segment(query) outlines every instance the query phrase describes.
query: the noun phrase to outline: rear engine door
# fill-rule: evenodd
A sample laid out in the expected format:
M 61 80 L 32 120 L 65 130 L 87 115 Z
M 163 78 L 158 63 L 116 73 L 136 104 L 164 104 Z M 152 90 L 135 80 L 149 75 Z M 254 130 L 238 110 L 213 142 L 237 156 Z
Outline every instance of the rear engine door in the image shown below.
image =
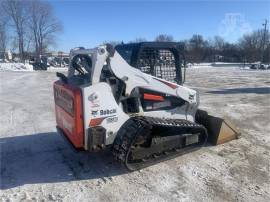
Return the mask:
M 56 119 L 57 127 L 61 129 L 66 137 L 71 142 L 74 147 L 78 149 L 83 148 L 84 142 L 83 116 L 82 111 L 82 97 L 80 88 L 76 87 L 66 84 L 60 81 L 56 81 L 54 84 L 54 91 L 55 107 Z

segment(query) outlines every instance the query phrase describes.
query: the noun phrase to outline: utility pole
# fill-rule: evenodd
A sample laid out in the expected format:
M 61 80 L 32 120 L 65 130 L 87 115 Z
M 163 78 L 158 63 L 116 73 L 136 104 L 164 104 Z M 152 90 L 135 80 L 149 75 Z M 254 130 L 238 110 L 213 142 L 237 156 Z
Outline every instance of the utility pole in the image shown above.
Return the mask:
M 264 56 L 264 51 L 265 47 L 266 37 L 267 25 L 268 21 L 266 18 L 264 22 L 262 25 L 264 28 L 263 37 L 262 41 L 261 56 L 261 64 L 263 62 Z

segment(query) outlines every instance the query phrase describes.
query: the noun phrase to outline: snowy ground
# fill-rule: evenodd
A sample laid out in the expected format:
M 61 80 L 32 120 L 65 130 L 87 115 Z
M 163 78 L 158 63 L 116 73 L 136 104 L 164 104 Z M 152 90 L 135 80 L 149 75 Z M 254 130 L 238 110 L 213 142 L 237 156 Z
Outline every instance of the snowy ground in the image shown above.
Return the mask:
M 0 116 L 1 178 L 0 201 L 155 201 L 270 201 L 270 104 L 270 71 L 244 71 L 237 68 L 192 68 L 187 70 L 187 80 L 186 84 L 194 87 L 200 92 L 201 106 L 213 114 L 229 117 L 242 131 L 242 138 L 216 147 L 209 146 L 197 151 L 153 166 L 142 170 L 130 173 L 113 161 L 112 157 L 108 151 L 92 154 L 80 152 L 74 152 L 55 131 L 54 107 L 53 102 L 52 83 L 56 78 L 53 72 L 0 72 L 1 78 L 0 104 L 1 112 Z
M 0 63 L 0 71 L 34 71 L 32 65 L 28 63 L 25 64 L 21 63 Z M 66 67 L 57 67 L 49 66 L 47 69 L 47 71 L 55 72 L 58 71 L 67 71 L 68 68 Z
M 0 63 L 0 71 L 33 71 L 33 66 L 29 64 L 17 63 Z

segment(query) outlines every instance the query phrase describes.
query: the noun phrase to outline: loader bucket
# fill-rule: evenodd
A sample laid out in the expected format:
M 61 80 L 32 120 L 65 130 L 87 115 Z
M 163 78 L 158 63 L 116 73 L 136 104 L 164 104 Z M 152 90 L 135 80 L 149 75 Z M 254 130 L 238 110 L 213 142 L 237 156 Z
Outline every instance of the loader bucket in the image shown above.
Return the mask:
M 200 123 L 200 124 L 204 125 L 208 132 L 208 138 L 207 142 L 213 145 L 218 145 L 239 138 L 240 134 L 240 132 L 232 123 L 225 119 L 217 117 L 210 115 L 205 111 L 201 110 L 198 110 L 196 114 L 196 122 Z

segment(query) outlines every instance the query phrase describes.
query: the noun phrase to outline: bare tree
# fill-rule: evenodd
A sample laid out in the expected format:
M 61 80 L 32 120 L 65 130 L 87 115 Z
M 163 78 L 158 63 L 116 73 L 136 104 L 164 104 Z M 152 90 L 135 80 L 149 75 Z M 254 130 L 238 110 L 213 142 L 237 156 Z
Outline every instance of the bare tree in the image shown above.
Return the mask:
M 202 36 L 197 34 L 192 36 L 188 43 L 188 59 L 193 62 L 199 62 L 203 61 L 206 57 L 207 50 L 208 46 L 208 42 L 204 40 Z
M 29 1 L 29 16 L 30 14 L 29 21 L 29 26 L 33 36 L 35 51 L 37 58 L 44 53 L 44 52 L 48 47 L 49 46 L 55 43 L 55 38 L 56 34 L 62 30 L 62 25 L 58 19 L 54 16 L 53 10 L 51 6 L 48 2 L 37 0 L 31 0 L 33 1 Z
M 0 52 L 5 53 L 6 51 L 7 41 L 7 37 L 5 25 L 1 24 L 0 25 Z
M 0 52 L 5 53 L 6 51 L 8 41 L 7 30 L 8 17 L 3 10 L 3 7 L 0 7 Z
M 215 36 L 212 38 L 208 38 L 206 45 L 209 45 L 205 47 L 207 53 L 206 54 L 207 61 L 210 62 L 222 61 L 223 59 L 222 53 L 224 49 L 225 44 L 225 40 L 221 37 L 219 36 Z
M 103 44 L 111 44 L 114 48 L 117 44 L 118 45 L 123 43 L 123 40 L 122 42 L 120 41 L 116 41 L 113 40 L 109 41 L 104 41 Z
M 129 41 L 129 43 L 135 43 L 146 42 L 147 41 L 146 38 L 140 37 L 136 37 L 138 38 L 134 38 L 136 39 L 134 40 Z
M 164 34 L 162 34 L 158 35 L 155 39 L 155 41 L 160 42 L 170 42 L 174 41 L 173 36 Z
M 218 53 L 222 51 L 224 47 L 225 43 L 225 42 L 223 38 L 219 36 L 215 36 L 214 38 L 213 45 L 214 50 L 218 52 Z
M 25 5 L 27 4 L 21 0 L 6 0 L 4 1 L 3 1 L 1 6 L 6 13 L 11 19 L 15 28 L 18 39 L 18 43 L 20 59 L 23 61 L 24 61 L 24 57 L 25 53 L 24 50 L 24 46 L 25 34 L 27 17 L 27 13 Z
M 261 60 L 261 56 L 262 42 L 264 35 L 262 30 L 256 30 L 249 34 L 244 35 L 240 40 L 239 43 L 239 47 L 241 48 L 241 52 L 244 54 L 247 59 L 248 62 L 252 62 L 259 61 Z M 270 34 L 268 30 L 266 33 L 266 48 L 269 44 L 270 38 Z M 267 55 L 267 50 L 266 53 Z

